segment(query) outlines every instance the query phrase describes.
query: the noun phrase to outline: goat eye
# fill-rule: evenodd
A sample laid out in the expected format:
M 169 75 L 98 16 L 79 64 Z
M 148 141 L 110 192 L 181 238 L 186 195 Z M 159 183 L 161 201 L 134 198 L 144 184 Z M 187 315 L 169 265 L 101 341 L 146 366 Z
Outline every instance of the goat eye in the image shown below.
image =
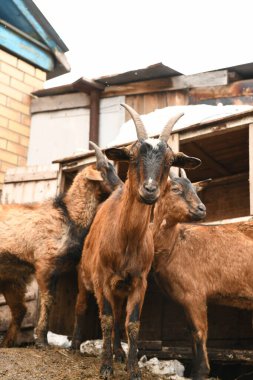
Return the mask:
M 172 193 L 173 192 L 177 194 L 182 194 L 182 190 L 181 189 L 177 187 L 173 187 L 172 189 Z

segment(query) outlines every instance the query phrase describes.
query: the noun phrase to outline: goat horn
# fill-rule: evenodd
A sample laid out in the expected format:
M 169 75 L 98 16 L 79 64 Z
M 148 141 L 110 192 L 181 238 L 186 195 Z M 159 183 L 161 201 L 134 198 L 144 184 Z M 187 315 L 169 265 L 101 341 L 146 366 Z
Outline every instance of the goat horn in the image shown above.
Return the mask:
M 97 167 L 103 163 L 103 164 L 107 164 L 107 160 L 101 150 L 94 142 L 90 141 L 89 140 L 90 145 L 94 148 L 97 161 Z
M 183 168 L 179 168 L 180 172 L 180 177 L 184 178 L 188 178 L 186 173 L 184 169 Z
M 173 171 L 174 170 L 170 169 L 169 174 L 169 178 L 173 179 L 172 180 L 176 178 L 177 177 Z
M 159 139 L 163 141 L 167 142 L 169 138 L 172 131 L 173 126 L 174 126 L 178 119 L 182 117 L 184 114 L 185 113 L 180 113 L 176 115 L 169 120 L 163 129 L 160 135 Z
M 134 122 L 136 129 L 137 136 L 139 141 L 146 140 L 148 137 L 148 135 L 139 114 L 131 107 L 128 105 L 124 103 L 122 103 L 121 106 L 123 106 L 130 114 Z

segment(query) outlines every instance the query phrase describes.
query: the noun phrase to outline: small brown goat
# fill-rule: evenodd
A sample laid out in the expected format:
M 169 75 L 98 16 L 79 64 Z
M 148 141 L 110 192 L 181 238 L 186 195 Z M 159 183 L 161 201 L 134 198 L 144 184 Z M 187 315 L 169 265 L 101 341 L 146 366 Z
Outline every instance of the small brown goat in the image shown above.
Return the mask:
M 192 375 L 194 380 L 204 380 L 209 374 L 209 364 L 206 346 L 208 326 L 207 315 L 207 303 L 211 302 L 224 305 L 253 310 L 253 242 L 250 236 L 248 222 L 243 228 L 243 223 L 222 225 L 197 225 L 180 223 L 201 219 L 205 214 L 205 209 L 194 190 L 189 180 L 174 178 L 168 183 L 166 195 L 156 206 L 154 214 L 154 237 L 155 253 L 154 266 L 155 276 L 162 289 L 171 297 L 183 307 L 192 334 L 193 360 Z M 205 183 L 199 183 L 197 187 L 205 185 Z
M 11 310 L 12 318 L 10 325 L 1 346 L 6 347 L 13 346 L 26 311 L 25 300 L 26 287 L 34 273 L 38 283 L 40 292 L 40 314 L 36 332 L 36 345 L 43 345 L 47 344 L 48 319 L 50 310 L 53 300 L 56 281 L 60 274 L 73 268 L 77 265 L 80 259 L 84 240 L 96 212 L 98 206 L 121 182 L 112 165 L 93 142 L 97 159 L 97 163 L 84 168 L 75 178 L 72 185 L 65 195 L 60 196 L 55 199 L 33 204 L 14 205 L 0 205 L 0 291 L 4 296 Z
M 153 258 L 153 239 L 149 224 L 152 205 L 157 201 L 166 184 L 169 169 L 172 165 L 177 166 L 194 167 L 200 165 L 200 160 L 186 156 L 181 153 L 174 154 L 167 143 L 173 125 L 181 115 L 174 117 L 165 127 L 158 140 L 148 138 L 147 133 L 139 115 L 129 106 L 123 105 L 129 112 L 136 126 L 138 141 L 127 147 L 106 149 L 105 154 L 112 160 L 129 162 L 128 177 L 124 186 L 117 190 L 106 200 L 97 213 L 86 240 L 80 265 L 80 279 L 84 282 L 78 296 L 76 308 L 76 321 L 73 341 L 78 341 L 80 329 L 78 325 L 87 306 L 87 292 L 94 292 L 99 308 L 103 338 L 103 346 L 102 363 L 100 372 L 103 379 L 110 379 L 113 372 L 113 351 L 115 352 L 116 359 L 125 359 L 119 338 L 119 322 L 124 302 L 126 301 L 126 317 L 125 326 L 129 347 L 127 369 L 131 380 L 141 380 L 141 374 L 138 366 L 137 353 L 137 342 L 140 325 L 140 316 L 147 284 L 147 277 Z M 112 335 L 114 329 L 113 349 L 112 348 Z

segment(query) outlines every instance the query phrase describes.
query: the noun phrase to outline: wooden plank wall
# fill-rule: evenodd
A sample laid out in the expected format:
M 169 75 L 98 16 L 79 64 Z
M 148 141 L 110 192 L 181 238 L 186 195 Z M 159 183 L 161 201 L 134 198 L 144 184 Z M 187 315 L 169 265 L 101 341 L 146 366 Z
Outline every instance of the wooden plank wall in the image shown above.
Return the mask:
M 42 201 L 56 195 L 58 187 L 58 180 L 59 164 L 51 164 L 53 165 L 32 166 L 12 168 L 8 169 L 5 176 L 1 201 L 3 204 L 20 203 L 28 203 Z
M 201 86 L 196 84 L 183 88 L 167 88 L 162 86 L 166 84 L 166 79 L 159 79 L 161 80 L 150 81 L 146 81 L 146 87 L 141 84 L 140 82 L 136 83 L 136 89 L 133 83 L 128 86 L 121 86 L 119 92 L 115 91 L 113 94 L 113 88 L 117 86 L 111 86 L 107 91 L 112 91 L 112 95 L 119 95 L 125 94 L 126 99 L 126 103 L 130 105 L 141 114 L 145 114 L 153 111 L 159 108 L 163 108 L 168 106 L 185 105 L 207 104 L 214 105 L 221 104 L 226 105 L 230 104 L 239 105 L 245 104 L 249 105 L 253 105 L 253 80 L 236 81 L 232 83 L 224 85 L 217 85 L 207 86 L 209 85 Z M 126 121 L 131 117 L 126 113 Z
M 159 93 L 160 92 L 149 94 L 130 95 L 126 96 L 126 103 L 132 107 L 140 114 L 146 114 L 154 111 L 154 110 L 163 108 L 169 106 L 184 105 L 188 105 L 188 90 L 183 90 L 179 91 L 170 91 Z M 126 112 L 126 121 L 130 119 L 130 116 L 128 112 Z
M 244 177 L 236 177 L 232 182 L 228 180 L 220 183 L 211 182 L 205 190 L 200 194 L 200 198 L 206 206 L 207 210 L 207 216 L 205 221 L 219 221 L 219 220 L 236 218 L 246 216 L 248 216 L 250 212 L 249 207 L 249 191 L 248 178 Z

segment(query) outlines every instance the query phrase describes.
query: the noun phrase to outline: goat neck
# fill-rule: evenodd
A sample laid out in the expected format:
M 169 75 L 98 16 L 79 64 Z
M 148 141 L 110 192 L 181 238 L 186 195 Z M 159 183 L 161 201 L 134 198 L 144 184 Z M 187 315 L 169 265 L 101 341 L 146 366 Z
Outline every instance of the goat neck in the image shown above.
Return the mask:
M 172 213 L 168 212 L 168 203 L 165 201 L 167 197 L 164 197 L 156 204 L 154 212 L 154 220 L 152 226 L 153 237 L 154 241 L 155 255 L 161 255 L 164 251 L 164 247 L 166 247 L 166 255 L 168 255 L 168 252 L 172 253 L 175 244 L 179 233 L 181 224 L 173 217 Z
M 64 197 L 64 201 L 71 219 L 72 219 L 75 224 L 85 228 L 89 226 L 95 214 L 96 209 L 100 202 L 99 197 L 99 193 L 97 187 L 97 183 L 90 181 L 84 177 L 84 173 L 80 172 L 76 177 L 72 185 L 69 189 Z
M 123 190 L 121 201 L 122 203 L 120 218 L 122 230 L 122 234 L 129 240 L 136 241 L 136 239 L 140 240 L 144 237 L 149 225 L 151 213 L 152 206 L 141 202 L 137 197 L 135 192 L 131 185 L 129 178 L 125 183 Z

